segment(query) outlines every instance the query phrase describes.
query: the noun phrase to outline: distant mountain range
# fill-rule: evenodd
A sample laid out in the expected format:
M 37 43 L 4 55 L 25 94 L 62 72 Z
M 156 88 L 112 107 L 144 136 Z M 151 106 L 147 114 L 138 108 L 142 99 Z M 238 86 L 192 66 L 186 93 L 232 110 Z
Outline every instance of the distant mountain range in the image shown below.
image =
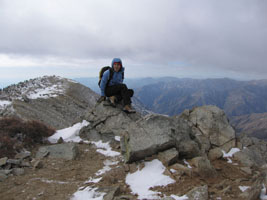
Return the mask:
M 259 119 L 262 121 L 267 121 L 267 80 L 245 81 L 239 81 L 226 78 L 220 79 L 207 79 L 203 80 L 195 79 L 182 79 L 171 77 L 164 77 L 162 78 L 150 78 L 128 79 L 125 80 L 129 88 L 134 88 L 135 92 L 135 97 L 143 103 L 146 108 L 156 113 L 171 115 L 178 115 L 186 109 L 190 109 L 197 106 L 208 105 L 215 105 L 224 110 L 233 125 L 240 132 L 245 132 L 261 138 L 267 138 L 267 127 L 267 123 L 262 123 L 258 127 Z M 100 92 L 97 83 L 97 78 L 84 78 L 75 80 L 89 87 L 97 92 Z

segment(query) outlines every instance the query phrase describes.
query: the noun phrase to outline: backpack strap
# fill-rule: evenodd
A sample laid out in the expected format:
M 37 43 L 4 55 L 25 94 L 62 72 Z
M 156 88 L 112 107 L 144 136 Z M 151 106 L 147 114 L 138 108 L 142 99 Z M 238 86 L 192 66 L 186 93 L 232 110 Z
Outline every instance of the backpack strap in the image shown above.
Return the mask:
M 109 83 L 113 76 L 114 72 L 112 68 L 110 66 L 109 73 L 110 71 L 109 76 L 106 86 L 108 86 Z

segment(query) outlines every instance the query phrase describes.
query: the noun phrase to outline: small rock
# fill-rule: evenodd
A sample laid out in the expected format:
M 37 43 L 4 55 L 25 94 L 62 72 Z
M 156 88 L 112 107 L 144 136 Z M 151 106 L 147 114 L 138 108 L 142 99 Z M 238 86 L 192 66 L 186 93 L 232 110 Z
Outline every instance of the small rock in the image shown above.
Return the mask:
M 43 164 L 42 161 L 39 160 L 35 162 L 33 166 L 34 170 L 43 168 Z
M 130 169 L 130 173 L 133 173 L 137 171 L 138 169 L 136 164 L 134 163 L 133 163 L 129 165 Z
M 105 192 L 106 194 L 103 198 L 103 200 L 113 200 L 116 195 L 120 192 L 120 188 L 119 186 L 116 186 L 112 187 L 102 187 L 96 190 L 100 192 Z
M 211 149 L 208 154 L 208 157 L 210 161 L 213 161 L 219 159 L 223 156 L 223 153 L 221 149 L 219 148 L 213 148 L 215 149 Z
M 49 151 L 48 150 L 44 148 L 40 148 L 36 155 L 36 158 L 43 158 L 49 155 Z
M 129 172 L 130 170 L 130 168 L 128 164 L 124 164 L 124 168 L 125 172 Z
M 11 173 L 13 171 L 11 170 L 0 170 L 0 174 L 4 174 L 7 175 Z
M 20 165 L 22 167 L 31 167 L 31 164 L 30 163 L 26 161 L 22 161 Z
M 25 174 L 25 170 L 22 168 L 13 168 L 12 171 L 13 174 L 17 176 Z
M 222 190 L 222 192 L 225 196 L 225 194 L 230 194 L 232 192 L 232 188 L 229 184 L 227 187 Z
M 64 141 L 62 137 L 60 137 L 57 141 L 58 144 L 60 144 L 64 143 Z
M 168 197 L 164 197 L 160 200 L 176 200 L 174 198 L 167 196 Z
M 31 156 L 31 152 L 23 152 L 16 154 L 15 159 L 24 159 Z
M 6 165 L 7 163 L 8 158 L 6 157 L 4 157 L 0 159 L 0 167 Z
M 208 159 L 204 157 L 194 157 L 196 158 L 192 159 L 192 163 L 197 169 L 197 173 L 201 176 L 205 178 L 209 178 L 214 177 L 217 175 L 215 168 L 213 167 Z
M 251 168 L 247 167 L 241 167 L 240 169 L 244 172 L 250 175 L 252 174 L 252 172 Z
M 0 182 L 3 182 L 6 178 L 7 180 L 7 175 L 0 173 Z
M 164 164 L 162 165 L 169 166 L 177 162 L 178 160 L 179 153 L 178 152 L 176 149 L 177 148 L 171 148 L 173 149 L 169 149 L 163 152 L 160 152 L 158 155 L 158 159 Z
M 20 165 L 21 164 L 21 160 L 15 159 L 9 159 L 8 158 L 7 163 L 15 165 Z
M 178 171 L 178 173 L 182 173 L 181 172 L 189 176 L 190 177 L 192 177 L 192 169 L 180 164 L 177 163 L 173 165 L 170 167 Z
M 122 196 L 115 197 L 114 200 L 134 200 L 137 198 L 135 196 L 129 195 L 120 195 Z
M 192 199 L 203 200 L 208 200 L 208 186 L 206 185 L 200 187 L 196 187 L 187 193 L 186 195 L 188 198 L 194 200 Z

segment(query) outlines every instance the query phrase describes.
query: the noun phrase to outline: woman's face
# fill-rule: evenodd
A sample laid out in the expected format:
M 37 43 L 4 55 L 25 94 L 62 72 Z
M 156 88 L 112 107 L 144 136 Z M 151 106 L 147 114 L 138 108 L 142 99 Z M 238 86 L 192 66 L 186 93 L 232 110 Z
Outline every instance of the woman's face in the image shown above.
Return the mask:
M 117 72 L 120 70 L 121 66 L 121 64 L 119 63 L 114 63 L 113 66 L 114 71 Z

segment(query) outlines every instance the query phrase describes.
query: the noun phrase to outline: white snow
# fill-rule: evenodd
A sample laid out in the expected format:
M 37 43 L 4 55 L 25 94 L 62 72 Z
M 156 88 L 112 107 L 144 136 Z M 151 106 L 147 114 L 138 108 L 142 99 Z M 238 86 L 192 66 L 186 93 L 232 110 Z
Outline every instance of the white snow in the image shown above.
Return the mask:
M 48 140 L 52 143 L 57 143 L 58 140 L 61 136 L 65 142 L 80 142 L 82 140 L 79 136 L 79 130 L 85 126 L 90 125 L 88 124 L 90 123 L 85 120 L 82 121 L 82 122 L 74 124 L 72 127 L 70 127 L 56 131 L 56 133 L 48 138 Z
M 239 189 L 243 192 L 250 188 L 249 186 L 239 186 Z
M 130 174 L 132 173 L 127 174 L 126 178 L 126 182 L 130 187 L 133 193 L 138 195 L 138 199 L 159 199 L 160 197 L 158 196 L 159 192 L 156 192 L 149 189 L 149 188 L 157 186 L 165 186 L 169 184 L 176 182 L 168 176 L 164 175 L 163 174 L 165 170 L 165 169 L 164 165 L 158 160 L 156 159 L 150 162 L 145 162 L 145 166 L 143 169 L 139 170 L 134 173 Z
M 97 153 L 98 152 L 106 156 L 112 157 L 120 155 L 120 153 L 112 150 L 109 144 L 109 142 L 107 142 L 105 143 L 100 140 L 101 141 L 95 142 L 91 142 L 94 144 L 95 144 L 96 147 L 100 149 L 97 149 Z
M 188 168 L 192 168 L 188 162 L 184 159 L 185 160 L 183 160 L 185 164 L 186 164 Z
M 96 192 L 97 188 L 85 187 L 87 188 L 80 188 L 77 192 L 76 191 L 73 195 L 71 199 L 72 200 L 89 200 L 87 199 L 94 200 L 102 200 L 105 194 L 106 193 L 100 192 Z
M 1 100 L 0 101 L 0 110 L 2 107 L 2 109 L 11 104 L 12 102 L 11 101 Z
M 120 136 L 115 136 L 115 140 L 118 141 L 120 141 Z
M 87 183 L 98 183 L 102 178 L 103 177 L 98 178 L 94 178 L 94 180 L 91 176 L 88 181 L 85 181 L 85 185 Z
M 98 173 L 97 171 L 95 175 L 98 176 L 99 176 L 107 172 L 108 171 L 112 170 L 111 169 L 110 165 L 106 165 L 104 162 L 105 165 L 102 169 L 98 170 Z
M 174 198 L 176 200 L 188 200 L 189 198 L 185 195 L 184 195 L 180 197 L 176 195 L 171 195 L 170 197 Z
M 267 200 L 266 189 L 263 183 L 263 188 L 261 192 L 260 199 L 261 200 Z
M 97 171 L 95 175 L 98 176 L 103 174 L 112 169 L 111 168 L 110 166 L 118 164 L 118 161 L 105 160 L 104 162 L 104 166 L 102 170 L 101 168 L 98 172 Z
M 59 95 L 60 94 L 64 94 L 65 89 L 64 91 L 63 87 L 60 87 L 60 85 L 51 85 L 53 86 L 37 89 L 33 91 L 30 91 L 27 95 L 27 96 L 29 99 L 46 98 L 55 97 Z
M 241 151 L 240 150 L 239 148 L 233 148 L 227 153 L 223 150 L 222 149 L 223 155 L 223 157 L 227 158 L 228 157 L 232 157 L 234 153 L 235 154 L 237 152 Z
M 224 156 L 222 157 L 227 158 L 227 163 L 232 163 L 235 165 L 236 165 L 238 164 L 231 162 L 233 161 L 229 158 L 231 157 L 236 153 L 240 151 L 240 149 L 238 148 L 233 148 L 227 153 L 223 150 L 222 149 L 223 155 Z

